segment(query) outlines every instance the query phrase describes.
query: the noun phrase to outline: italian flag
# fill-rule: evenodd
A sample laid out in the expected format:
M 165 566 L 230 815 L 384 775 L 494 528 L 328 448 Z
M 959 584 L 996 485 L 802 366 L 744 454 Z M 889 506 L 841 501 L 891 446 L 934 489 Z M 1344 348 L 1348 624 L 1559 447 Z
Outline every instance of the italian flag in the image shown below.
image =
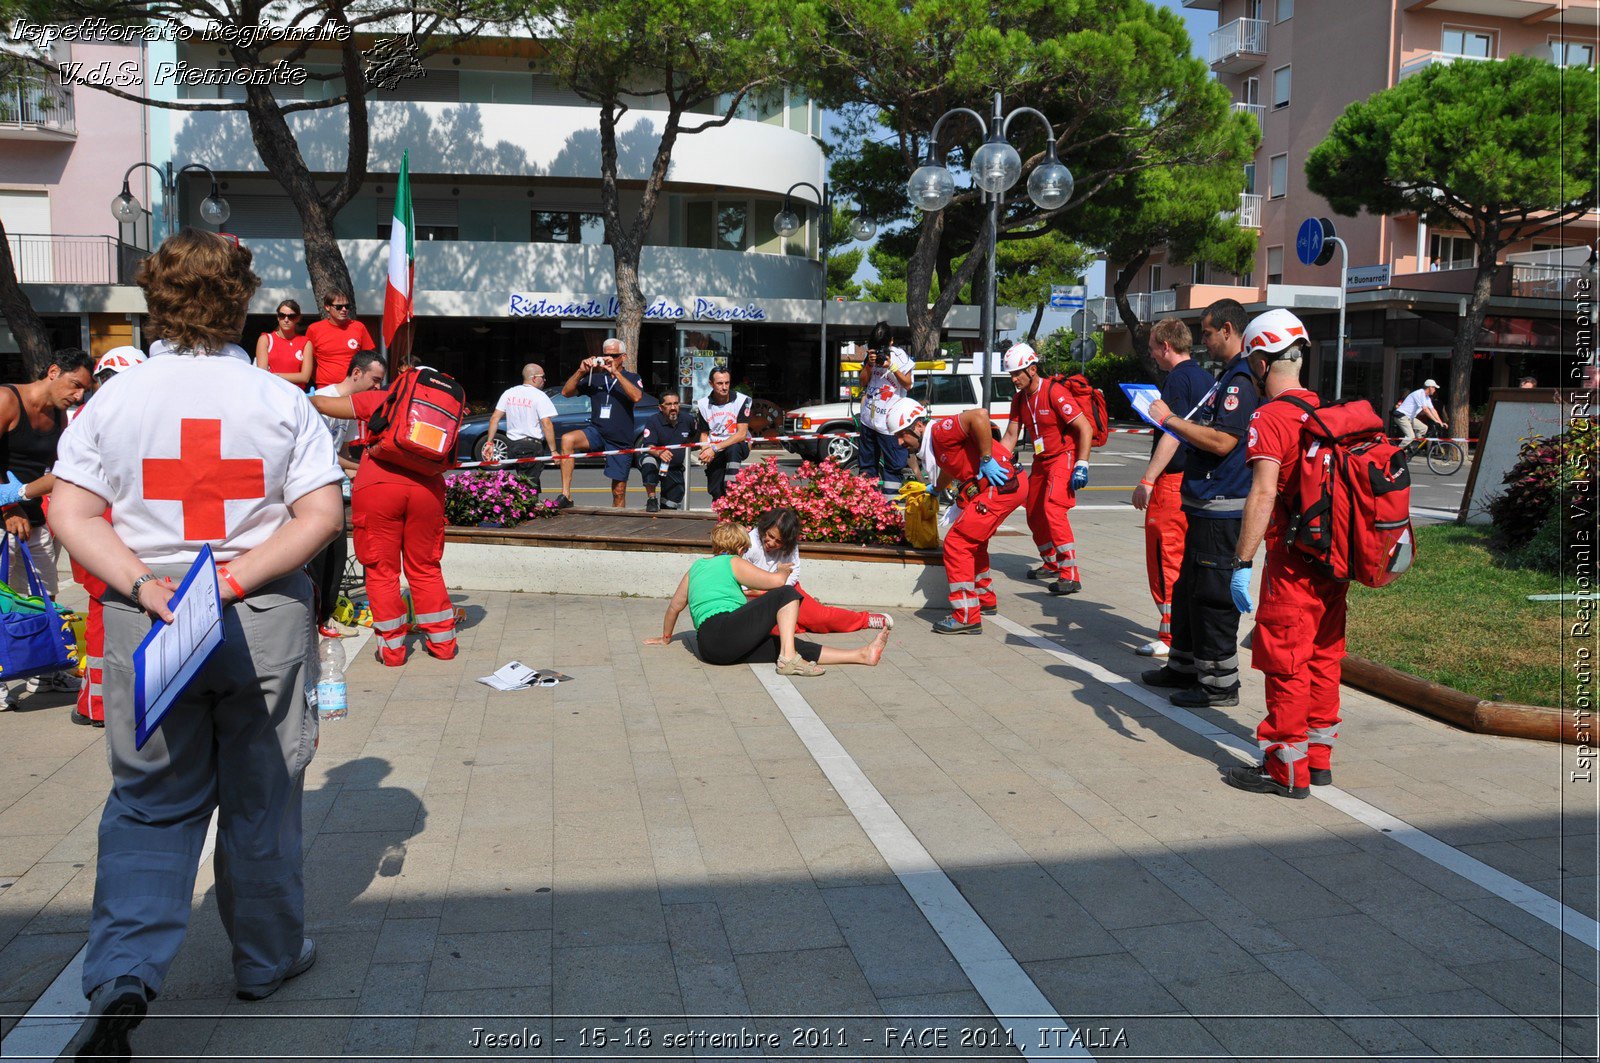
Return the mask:
M 407 152 L 403 156 L 395 198 L 389 250 L 382 333 L 385 346 L 393 344 L 395 335 L 413 317 L 414 261 L 414 224 Z

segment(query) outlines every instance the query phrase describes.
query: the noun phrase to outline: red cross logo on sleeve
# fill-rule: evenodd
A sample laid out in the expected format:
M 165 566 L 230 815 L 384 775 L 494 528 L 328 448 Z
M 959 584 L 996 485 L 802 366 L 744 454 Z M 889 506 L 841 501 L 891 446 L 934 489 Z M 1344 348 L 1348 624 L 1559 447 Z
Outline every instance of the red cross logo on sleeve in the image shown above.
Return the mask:
M 221 456 L 221 419 L 185 419 L 180 422 L 180 456 L 176 458 L 148 458 L 143 461 L 144 497 L 148 500 L 179 501 L 182 505 L 185 539 L 191 541 L 220 541 L 227 538 L 226 503 L 231 500 L 247 500 L 265 498 L 264 463 L 260 458 L 226 459 Z

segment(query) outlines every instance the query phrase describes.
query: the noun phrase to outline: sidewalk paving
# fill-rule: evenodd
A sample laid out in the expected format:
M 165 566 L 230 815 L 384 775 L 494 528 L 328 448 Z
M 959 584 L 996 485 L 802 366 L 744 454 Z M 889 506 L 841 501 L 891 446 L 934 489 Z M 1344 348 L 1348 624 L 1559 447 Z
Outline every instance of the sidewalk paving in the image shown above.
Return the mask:
M 134 1044 L 146 1056 L 548 1057 L 557 1058 L 1015 1056 L 985 1046 L 996 1025 L 952 945 L 933 928 L 752 668 L 701 666 L 680 639 L 667 649 L 640 645 L 659 629 L 662 601 L 467 592 L 461 656 L 385 670 L 366 651 L 349 671 L 351 716 L 326 727 L 306 784 L 308 932 L 319 944 L 319 964 L 264 1003 L 236 1002 L 208 866 L 202 867 L 187 945 Z M 1216 745 L 988 621 L 981 637 L 935 637 L 928 613 L 897 611 L 894 638 L 880 668 L 837 667 L 794 688 L 1047 1000 L 1100 1058 L 1594 1056 L 1597 952 L 1324 802 L 1250 797 L 1220 783 Z M 1594 789 L 1565 784 L 1557 746 L 1466 734 L 1347 688 L 1335 777 L 1339 787 L 1591 917 L 1596 913 Z M 101 732 L 70 725 L 64 695 L 31 695 L 0 718 L 0 1003 L 7 1033 L 83 945 L 93 885 L 96 825 L 108 778 Z M 1032 558 L 1026 537 L 995 540 L 1002 615 L 1129 679 L 1147 664 L 1130 650 L 1152 636 L 1141 539 L 1131 512 L 1089 511 L 1076 518 L 1085 592 L 1056 600 L 1022 577 Z M 474 681 L 510 659 L 559 668 L 577 680 L 553 689 L 500 694 Z M 1247 671 L 1241 707 L 1196 715 L 1246 736 L 1261 713 L 1260 674 Z M 715 1047 L 740 1033 L 780 1036 L 781 1048 Z M 883 1030 L 925 1029 L 917 1045 Z

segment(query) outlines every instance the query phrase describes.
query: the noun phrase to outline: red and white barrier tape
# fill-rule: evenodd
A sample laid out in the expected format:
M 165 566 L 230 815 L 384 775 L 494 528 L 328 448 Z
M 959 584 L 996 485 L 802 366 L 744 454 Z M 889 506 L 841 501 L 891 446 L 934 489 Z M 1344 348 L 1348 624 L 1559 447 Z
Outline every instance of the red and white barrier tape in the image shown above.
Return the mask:
M 560 461 L 569 459 L 631 455 L 662 450 L 699 450 L 710 444 L 684 443 L 644 447 L 624 448 L 576 453 L 569 455 L 542 455 L 493 461 L 463 462 L 450 471 L 483 468 L 500 468 L 513 465 Z M 803 441 L 836 438 L 856 438 L 861 433 L 853 432 L 766 436 L 751 437 L 745 441 L 751 443 L 768 442 Z

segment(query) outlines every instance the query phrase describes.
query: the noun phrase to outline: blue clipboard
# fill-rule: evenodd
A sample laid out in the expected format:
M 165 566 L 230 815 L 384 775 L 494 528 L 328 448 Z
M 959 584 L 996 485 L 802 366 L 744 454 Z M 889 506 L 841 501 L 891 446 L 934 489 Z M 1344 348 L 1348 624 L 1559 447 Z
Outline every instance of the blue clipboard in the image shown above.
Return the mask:
M 167 606 L 175 616 L 172 624 L 157 620 L 133 654 L 136 749 L 142 749 L 169 709 L 225 638 L 217 570 L 209 544 L 203 548 Z

